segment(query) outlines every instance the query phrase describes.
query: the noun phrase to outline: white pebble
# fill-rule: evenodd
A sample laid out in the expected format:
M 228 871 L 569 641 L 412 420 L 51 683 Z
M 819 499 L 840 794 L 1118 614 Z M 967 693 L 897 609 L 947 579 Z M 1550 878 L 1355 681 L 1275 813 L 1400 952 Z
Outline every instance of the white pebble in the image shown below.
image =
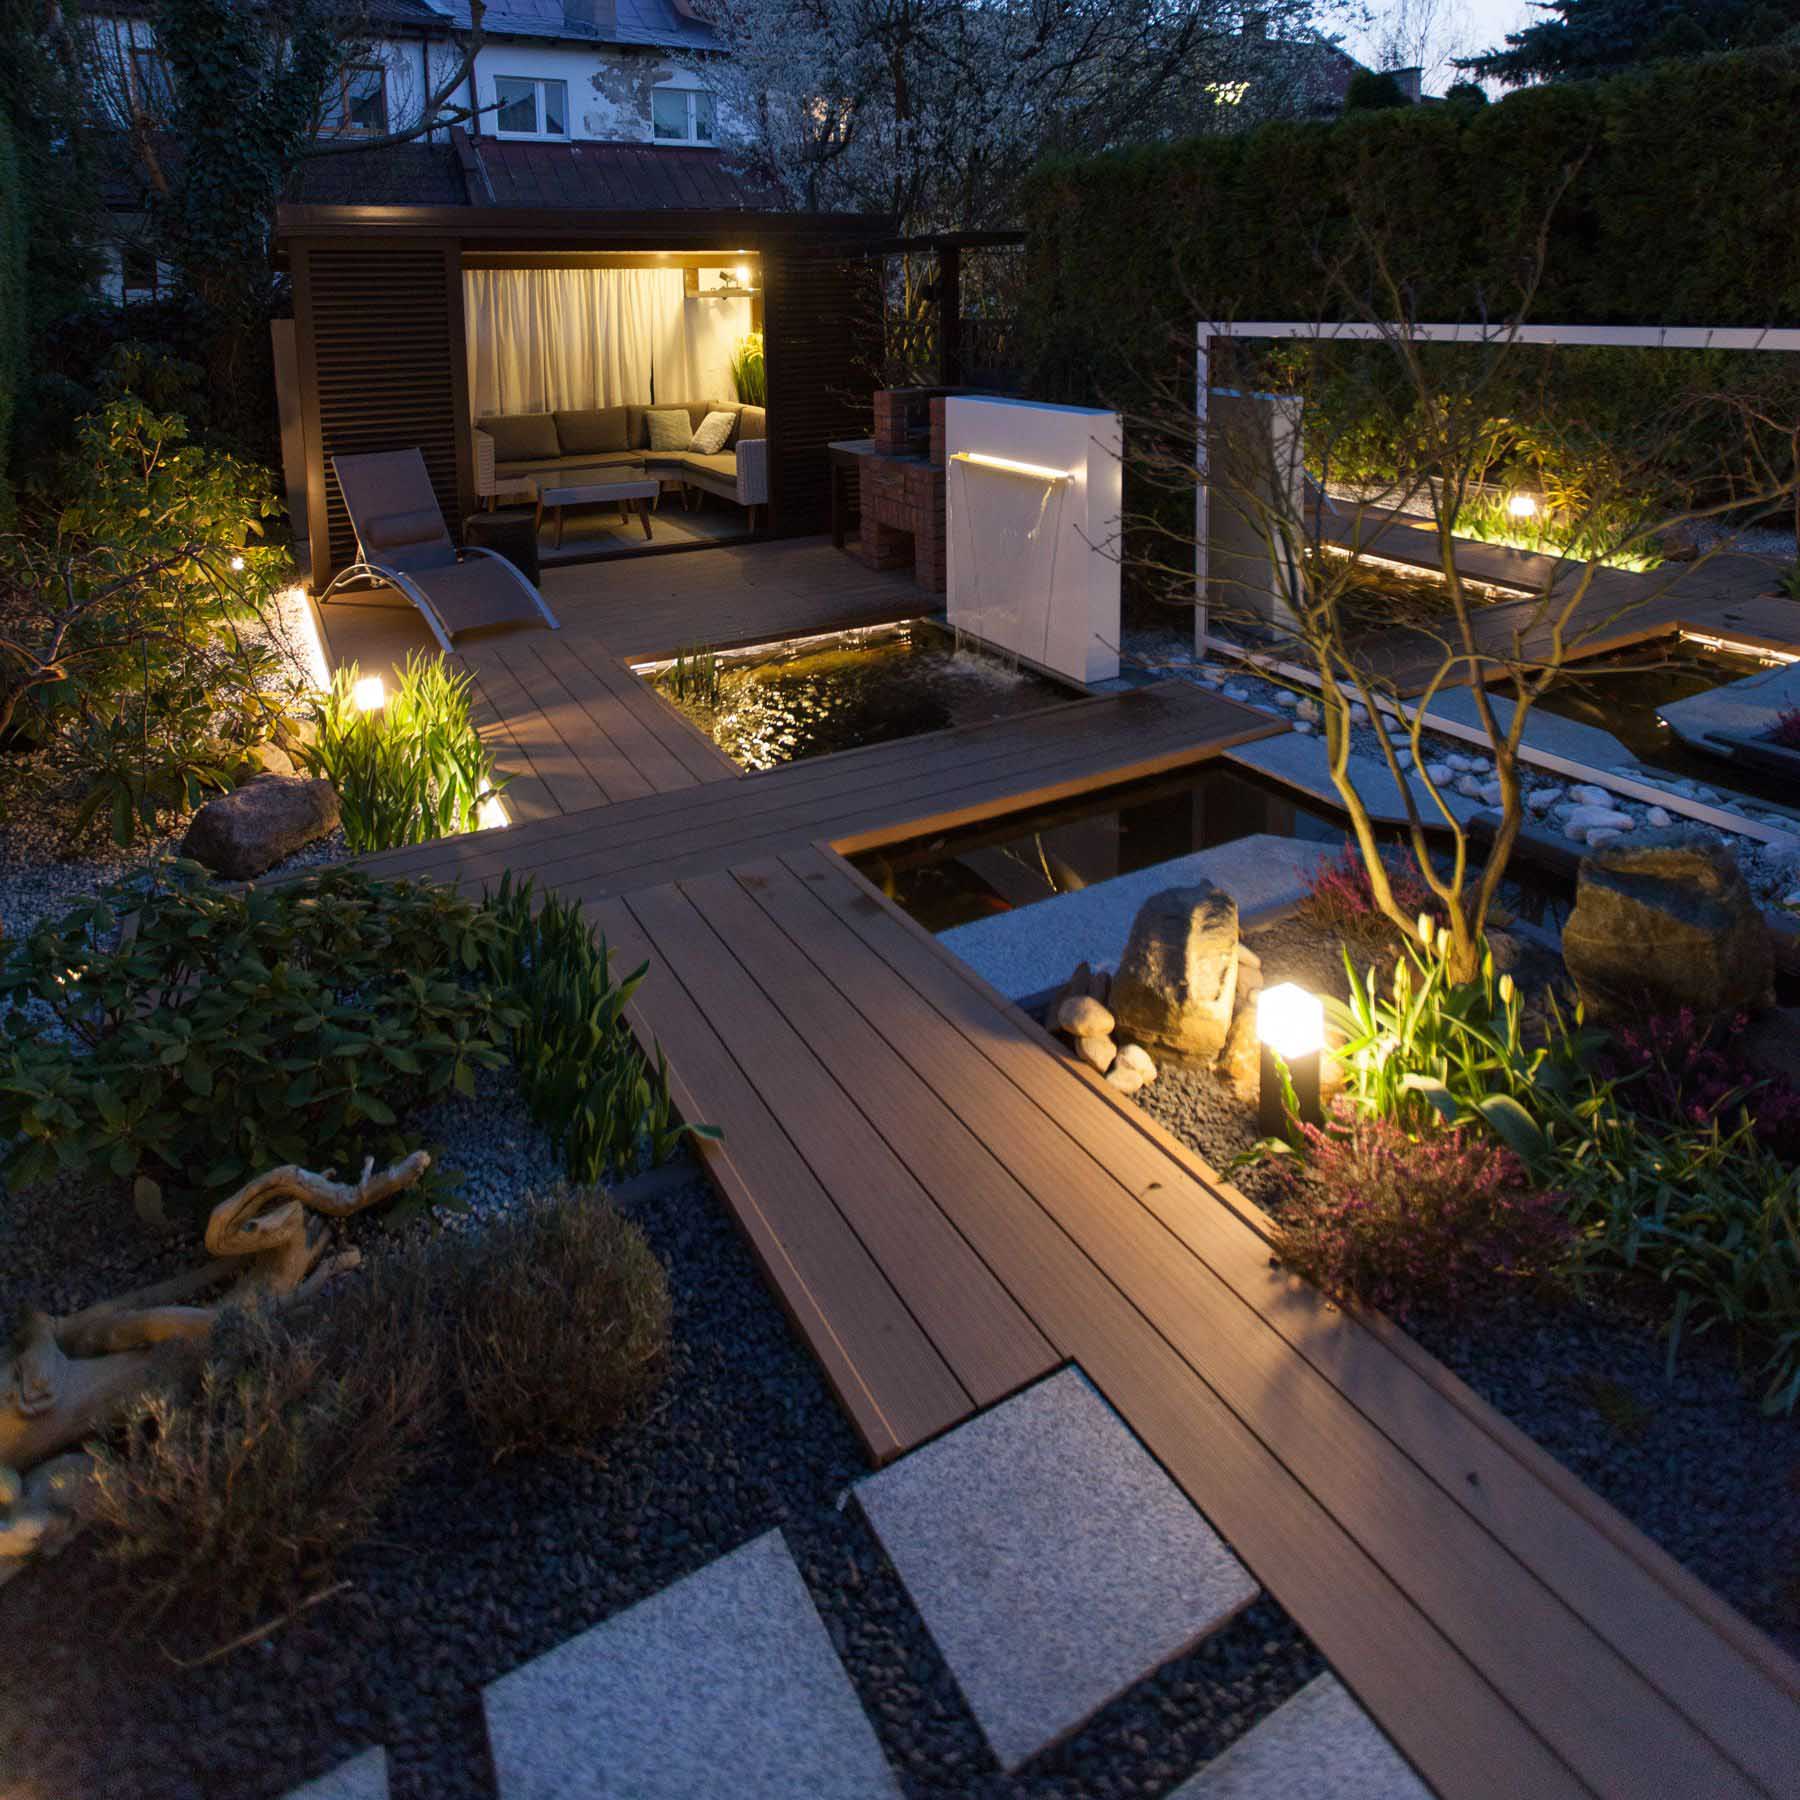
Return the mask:
M 1276 694 L 1276 703 L 1282 707 L 1291 709 L 1297 707 L 1299 703 L 1299 696 L 1290 690 L 1283 689 Z
M 1611 807 L 1615 798 L 1608 789 L 1592 784 L 1578 784 L 1570 787 L 1569 792 L 1570 797 L 1579 804 L 1588 806 Z
M 1669 826 L 1672 822 L 1672 815 L 1665 809 L 1658 805 L 1653 805 L 1648 808 L 1646 815 L 1646 820 L 1649 825 L 1655 828 L 1663 828 Z
M 1542 787 L 1533 790 L 1527 794 L 1525 802 L 1528 809 L 1541 814 L 1551 808 L 1560 798 L 1560 790 L 1552 787 Z
M 1473 800 L 1482 797 L 1482 785 L 1473 773 L 1464 773 L 1457 777 L 1454 786 L 1456 792 Z
M 1617 829 L 1594 828 L 1587 833 L 1585 841 L 1589 849 L 1599 849 L 1618 841 L 1623 834 Z
M 1309 736 L 1314 733 L 1315 727 L 1311 722 L 1302 718 L 1296 718 L 1292 726 L 1293 731 L 1300 735 Z
M 1227 683 L 1222 691 L 1225 698 L 1240 701 L 1247 701 L 1251 698 L 1249 690 L 1239 683 Z
M 1425 765 L 1424 773 L 1430 782 L 1440 786 L 1449 779 L 1453 771 L 1447 762 L 1435 762 Z

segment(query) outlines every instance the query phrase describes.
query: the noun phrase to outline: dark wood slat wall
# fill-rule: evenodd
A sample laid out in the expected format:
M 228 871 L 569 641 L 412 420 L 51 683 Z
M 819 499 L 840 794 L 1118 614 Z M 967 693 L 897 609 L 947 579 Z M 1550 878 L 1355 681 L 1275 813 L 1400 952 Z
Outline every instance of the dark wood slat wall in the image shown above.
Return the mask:
M 780 535 L 797 535 L 825 530 L 830 518 L 830 441 L 867 434 L 878 353 L 880 263 L 867 255 L 846 252 L 842 244 L 794 243 L 764 249 L 765 345 L 769 411 L 770 527 Z
M 466 481 L 467 434 L 460 428 L 458 397 L 466 391 L 458 247 L 450 243 L 408 242 L 402 245 L 310 246 L 295 261 L 296 314 L 302 346 L 309 454 L 317 460 L 309 473 L 314 578 L 322 581 L 354 557 L 354 534 L 330 465 L 332 455 L 417 447 L 422 451 L 441 507 L 453 534 L 460 530 Z

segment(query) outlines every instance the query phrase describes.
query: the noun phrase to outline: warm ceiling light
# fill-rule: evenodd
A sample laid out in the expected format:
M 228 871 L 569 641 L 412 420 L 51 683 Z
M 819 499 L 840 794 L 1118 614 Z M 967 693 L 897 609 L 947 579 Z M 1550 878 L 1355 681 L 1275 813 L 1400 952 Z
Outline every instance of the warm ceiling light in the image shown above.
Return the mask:
M 363 676 L 355 682 L 352 692 L 353 703 L 362 712 L 372 712 L 381 709 L 385 703 L 385 690 L 382 678 L 378 675 Z
M 1507 500 L 1507 510 L 1512 518 L 1527 519 L 1535 517 L 1539 510 L 1539 503 L 1534 495 L 1527 493 L 1515 493 Z
M 738 264 L 734 270 L 734 276 L 740 286 L 749 286 L 751 279 L 751 271 L 747 264 Z
M 1054 483 L 1072 482 L 1075 478 L 1071 472 L 978 452 L 959 451 L 952 453 L 951 460 Z

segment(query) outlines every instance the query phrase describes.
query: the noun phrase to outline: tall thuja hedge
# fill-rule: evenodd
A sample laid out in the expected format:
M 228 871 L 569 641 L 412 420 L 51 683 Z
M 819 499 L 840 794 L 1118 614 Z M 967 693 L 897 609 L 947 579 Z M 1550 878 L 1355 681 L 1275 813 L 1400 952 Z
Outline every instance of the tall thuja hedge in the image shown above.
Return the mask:
M 14 509 L 9 456 L 15 410 L 24 359 L 27 237 L 20 170 L 11 125 L 0 113 L 0 530 L 11 524 Z
M 1351 292 L 1374 296 L 1379 290 L 1363 234 L 1383 246 L 1418 318 L 1504 317 L 1517 309 L 1539 229 L 1548 214 L 1548 253 L 1530 315 L 1538 321 L 1800 326 L 1800 52 L 1770 51 L 1666 65 L 1610 81 L 1526 89 L 1491 107 L 1419 106 L 1047 164 L 1027 182 L 1024 210 L 1032 269 L 1022 326 L 1042 393 L 1130 406 L 1199 316 L 1309 318 L 1345 312 L 1343 293 L 1326 271 L 1338 267 Z

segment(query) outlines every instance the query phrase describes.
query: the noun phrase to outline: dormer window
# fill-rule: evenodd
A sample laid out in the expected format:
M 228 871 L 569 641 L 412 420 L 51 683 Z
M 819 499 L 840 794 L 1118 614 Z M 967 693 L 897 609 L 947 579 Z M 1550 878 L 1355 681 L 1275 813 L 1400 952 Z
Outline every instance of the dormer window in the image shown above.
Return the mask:
M 388 130 L 388 120 L 385 69 L 378 64 L 353 64 L 341 69 L 327 94 L 321 123 L 323 135 L 384 136 Z
M 495 79 L 495 97 L 499 104 L 494 115 L 495 129 L 502 136 L 565 138 L 569 135 L 568 122 L 567 83 L 561 80 L 498 75 Z
M 652 123 L 654 140 L 659 143 L 712 145 L 715 141 L 715 117 L 713 95 L 698 86 L 684 83 L 660 86 L 652 91 Z

